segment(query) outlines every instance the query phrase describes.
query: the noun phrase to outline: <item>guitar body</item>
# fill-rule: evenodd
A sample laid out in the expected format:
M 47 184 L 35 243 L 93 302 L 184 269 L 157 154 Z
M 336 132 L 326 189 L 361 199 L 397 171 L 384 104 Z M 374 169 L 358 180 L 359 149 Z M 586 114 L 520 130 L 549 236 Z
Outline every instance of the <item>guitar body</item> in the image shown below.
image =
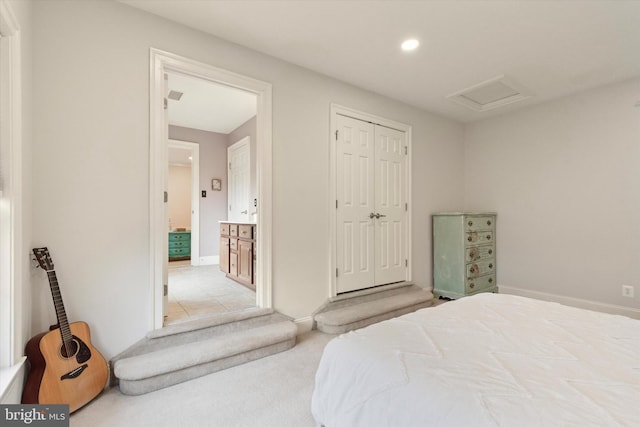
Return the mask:
M 87 324 L 83 322 L 75 322 L 68 325 L 72 335 L 72 343 L 64 347 L 60 331 L 57 329 L 34 336 L 26 345 L 26 354 L 31 366 L 23 394 L 22 403 L 29 404 L 68 404 L 71 413 L 85 405 L 98 395 L 106 386 L 109 374 L 107 363 L 103 357 L 91 343 L 90 330 Z

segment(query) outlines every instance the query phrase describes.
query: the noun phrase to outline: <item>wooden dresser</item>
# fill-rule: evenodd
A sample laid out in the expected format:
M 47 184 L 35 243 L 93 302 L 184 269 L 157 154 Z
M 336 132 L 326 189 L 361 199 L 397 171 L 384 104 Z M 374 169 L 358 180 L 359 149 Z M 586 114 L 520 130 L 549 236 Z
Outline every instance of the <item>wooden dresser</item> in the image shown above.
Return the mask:
M 169 261 L 183 260 L 190 259 L 191 241 L 191 231 L 173 231 L 169 232 L 168 253 Z
M 433 215 L 434 295 L 452 298 L 457 298 L 481 292 L 497 292 L 496 267 L 496 248 L 495 241 L 496 213 L 443 213 Z
M 255 276 L 254 272 L 255 268 L 256 252 L 255 247 L 256 225 L 245 223 L 220 222 L 220 269 L 225 272 L 227 277 L 240 283 L 255 291 Z

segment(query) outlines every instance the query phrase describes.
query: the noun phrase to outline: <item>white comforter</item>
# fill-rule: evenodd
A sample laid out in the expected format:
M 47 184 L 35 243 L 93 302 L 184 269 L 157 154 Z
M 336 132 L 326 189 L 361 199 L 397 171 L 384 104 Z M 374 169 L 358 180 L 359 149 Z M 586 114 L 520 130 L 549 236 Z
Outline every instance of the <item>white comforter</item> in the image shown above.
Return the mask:
M 317 423 L 327 427 L 426 426 L 640 426 L 640 321 L 511 295 L 479 294 L 376 324 L 335 338 L 325 348 L 316 376 L 316 385 L 312 400 L 312 413 Z

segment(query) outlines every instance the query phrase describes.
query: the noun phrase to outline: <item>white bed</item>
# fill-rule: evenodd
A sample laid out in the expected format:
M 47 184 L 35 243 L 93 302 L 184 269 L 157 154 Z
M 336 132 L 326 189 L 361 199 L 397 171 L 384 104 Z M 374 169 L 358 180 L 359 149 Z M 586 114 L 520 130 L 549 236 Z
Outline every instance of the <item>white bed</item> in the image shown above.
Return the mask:
M 317 424 L 328 427 L 387 426 L 640 426 L 640 321 L 516 296 L 486 293 L 464 298 L 379 323 L 335 338 L 325 348 L 316 376 L 316 384 L 312 400 L 312 412 Z

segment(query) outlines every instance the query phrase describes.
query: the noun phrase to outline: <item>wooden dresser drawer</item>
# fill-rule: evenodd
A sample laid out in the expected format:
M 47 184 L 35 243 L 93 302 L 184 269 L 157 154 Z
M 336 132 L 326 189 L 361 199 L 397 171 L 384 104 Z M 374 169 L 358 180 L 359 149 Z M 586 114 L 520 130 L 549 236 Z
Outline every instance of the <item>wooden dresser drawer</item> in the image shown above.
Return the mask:
M 486 261 L 467 264 L 466 269 L 466 277 L 471 278 L 476 278 L 493 272 L 495 268 L 495 259 L 490 259 Z
M 495 247 L 492 245 L 486 245 L 482 246 L 475 246 L 466 248 L 465 253 L 465 258 L 466 262 L 471 262 L 484 259 L 493 258 L 495 254 Z
M 233 237 L 237 237 L 238 235 L 238 225 L 236 224 L 228 224 L 229 226 L 229 236 Z
M 180 248 L 190 248 L 190 244 L 191 244 L 190 240 L 185 240 L 171 241 L 170 239 L 169 244 L 169 249 Z
M 229 245 L 231 250 L 233 251 L 237 251 L 238 247 L 238 239 L 229 239 Z
M 169 232 L 169 242 L 184 241 L 190 241 L 191 237 L 191 236 L 190 232 Z
M 169 258 L 183 257 L 190 256 L 190 248 L 187 248 L 183 247 L 181 248 L 170 248 L 168 252 L 169 254 Z
M 243 224 L 238 226 L 238 237 L 244 238 L 247 239 L 253 239 L 253 226 L 251 225 L 247 225 Z
M 220 226 L 220 235 L 223 236 L 229 236 L 229 224 L 225 223 L 221 223 Z
M 492 275 L 487 275 L 476 278 L 469 278 L 465 280 L 465 290 L 467 294 L 470 294 L 483 291 L 489 289 L 494 288 L 496 284 L 496 278 L 495 274 L 490 274 Z
M 490 216 L 478 216 L 476 217 L 466 217 L 464 225 L 467 232 L 470 232 L 484 230 L 494 230 L 494 219 Z
M 466 233 L 466 245 L 484 244 L 489 243 L 493 241 L 493 231 L 479 231 L 477 232 L 472 232 Z

